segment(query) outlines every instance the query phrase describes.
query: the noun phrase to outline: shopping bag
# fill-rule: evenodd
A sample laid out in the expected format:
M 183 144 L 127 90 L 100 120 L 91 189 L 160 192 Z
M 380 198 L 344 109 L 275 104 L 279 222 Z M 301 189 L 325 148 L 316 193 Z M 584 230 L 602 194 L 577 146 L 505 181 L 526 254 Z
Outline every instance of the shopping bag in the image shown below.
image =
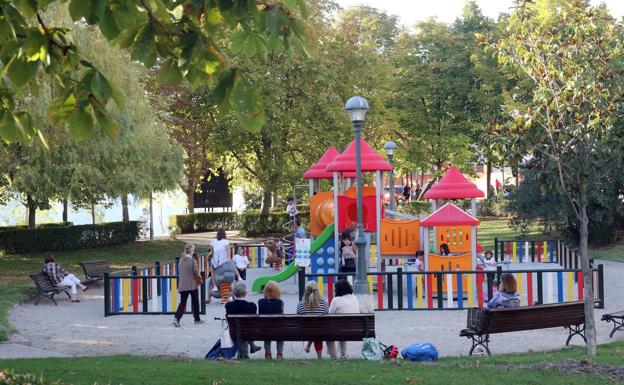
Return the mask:
M 233 344 L 230 334 L 229 327 L 227 320 L 222 320 L 221 323 L 221 331 L 220 335 L 221 347 L 223 349 L 230 348 L 234 345 Z
M 380 342 L 373 338 L 364 338 L 362 348 L 362 356 L 367 360 L 381 360 L 384 358 L 384 354 L 380 346 Z

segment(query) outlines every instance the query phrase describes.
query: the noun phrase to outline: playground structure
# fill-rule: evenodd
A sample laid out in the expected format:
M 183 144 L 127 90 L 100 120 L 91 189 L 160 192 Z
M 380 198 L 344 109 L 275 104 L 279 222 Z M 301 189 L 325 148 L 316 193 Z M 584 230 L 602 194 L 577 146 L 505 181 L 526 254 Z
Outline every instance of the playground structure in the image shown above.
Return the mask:
M 369 266 L 367 274 L 371 292 L 376 292 L 376 310 L 459 309 L 484 305 L 494 291 L 494 283 L 504 271 L 516 276 L 522 306 L 578 300 L 583 300 L 583 284 L 578 254 L 562 240 L 495 240 L 494 253 L 499 265 L 493 269 L 477 266 L 477 253 L 481 251 L 478 242 L 478 227 L 480 222 L 476 217 L 476 199 L 485 195 L 455 167 L 451 167 L 445 174 L 423 197 L 432 201 L 432 214 L 420 218 L 384 210 L 382 198 L 382 171 L 388 171 L 390 166 L 363 141 L 364 172 L 375 172 L 375 186 L 363 187 L 363 219 L 366 236 L 370 242 L 365 256 Z M 339 274 L 338 236 L 342 230 L 352 228 L 356 222 L 355 189 L 352 185 L 354 162 L 354 141 L 342 155 L 332 147 L 305 174 L 309 180 L 310 198 L 310 232 L 312 236 L 308 252 L 309 269 L 302 268 L 294 262 L 278 273 L 257 278 L 251 288 L 257 293 L 270 280 L 282 281 L 297 275 L 301 296 L 306 280 L 317 280 L 322 295 L 331 300 L 336 279 L 354 274 Z M 173 314 L 178 302 L 177 285 L 177 263 L 169 262 L 145 268 L 105 275 L 105 314 Z M 238 244 L 244 247 L 250 260 L 250 267 L 269 267 L 265 262 L 269 250 L 261 244 Z M 597 307 L 604 307 L 604 266 L 592 264 L 594 290 Z M 409 265 L 400 266 L 405 260 L 414 258 L 417 251 L 424 251 L 424 271 L 412 271 Z M 321 179 L 332 179 L 332 191 L 320 191 Z M 197 261 L 202 273 L 207 270 L 207 258 L 198 255 Z M 463 210 L 456 199 L 471 199 L 469 211 Z M 438 251 L 443 242 L 449 246 L 451 255 L 441 255 Z M 210 295 L 208 286 L 201 285 L 202 299 Z M 386 271 L 383 261 L 394 261 Z M 201 312 L 205 311 L 203 300 Z

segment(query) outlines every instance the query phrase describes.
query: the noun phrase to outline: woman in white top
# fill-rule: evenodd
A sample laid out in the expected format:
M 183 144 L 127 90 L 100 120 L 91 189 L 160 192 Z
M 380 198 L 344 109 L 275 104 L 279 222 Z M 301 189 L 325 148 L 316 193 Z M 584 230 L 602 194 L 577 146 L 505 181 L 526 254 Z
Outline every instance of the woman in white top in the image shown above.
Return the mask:
M 245 252 L 245 248 L 241 246 L 237 246 L 235 243 L 235 254 L 233 258 L 233 262 L 235 263 L 237 269 L 242 280 L 246 280 L 246 270 L 250 262 Z
M 229 243 L 226 237 L 225 229 L 220 228 L 217 232 L 217 238 L 211 241 L 212 251 L 212 265 L 215 277 L 215 283 L 220 292 L 221 302 L 224 303 L 229 301 L 230 295 L 230 286 L 236 279 L 241 280 L 238 270 L 232 261 L 229 255 Z
M 353 289 L 350 283 L 347 280 L 343 279 L 336 282 L 335 287 L 335 296 L 332 301 L 329 308 L 329 314 L 345 314 L 360 313 L 359 307 L 359 303 L 356 296 L 353 293 Z M 339 344 L 340 348 L 341 358 L 346 358 L 347 354 L 347 341 L 340 341 Z M 330 354 L 335 354 L 336 349 L 334 341 L 327 345 L 329 345 Z

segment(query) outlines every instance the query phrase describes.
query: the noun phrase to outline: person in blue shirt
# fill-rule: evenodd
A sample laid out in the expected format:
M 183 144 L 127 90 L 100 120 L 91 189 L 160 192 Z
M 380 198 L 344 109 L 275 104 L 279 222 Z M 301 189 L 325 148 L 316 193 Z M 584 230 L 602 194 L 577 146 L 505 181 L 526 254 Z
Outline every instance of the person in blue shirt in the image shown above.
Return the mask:
M 517 288 L 517 283 L 513 275 L 508 273 L 506 273 L 501 275 L 501 280 L 498 291 L 494 294 L 492 298 L 487 304 L 487 308 L 512 308 L 519 307 L 520 303 L 520 298 L 518 293 L 516 292 Z

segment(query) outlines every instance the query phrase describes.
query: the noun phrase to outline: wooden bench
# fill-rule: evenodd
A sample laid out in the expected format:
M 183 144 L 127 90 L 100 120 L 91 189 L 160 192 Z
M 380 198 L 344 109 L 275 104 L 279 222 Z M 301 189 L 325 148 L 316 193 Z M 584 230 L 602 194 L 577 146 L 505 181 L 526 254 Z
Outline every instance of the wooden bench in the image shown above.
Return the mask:
M 601 319 L 603 321 L 609 322 L 613 322 L 613 328 L 609 336 L 611 338 L 617 330 L 624 329 L 624 311 L 620 311 L 614 313 L 604 314 Z
M 30 275 L 38 290 L 38 295 L 35 301 L 35 305 L 38 305 L 41 299 L 46 298 L 50 299 L 56 306 L 58 304 L 54 298 L 56 294 L 64 293 L 70 298 L 71 298 L 69 286 L 62 286 L 60 287 L 53 284 L 46 273 L 41 272 L 36 274 Z
M 375 338 L 375 327 L 374 314 L 342 314 L 320 315 L 293 315 L 289 314 L 269 315 L 228 315 L 227 319 L 232 339 L 240 349 L 243 341 L 320 341 L 361 341 L 365 338 Z M 239 357 L 241 353 L 239 349 Z
M 558 327 L 563 327 L 569 330 L 569 335 L 566 341 L 566 347 L 574 335 L 580 335 L 586 343 L 584 332 L 585 328 L 584 305 L 582 301 L 568 303 L 539 305 L 530 307 L 485 309 L 469 309 L 466 329 L 461 330 L 460 336 L 472 339 L 472 346 L 468 355 L 472 355 L 476 347 L 481 346 L 486 350 L 487 354 L 491 355 L 488 344 L 490 334 Z M 475 318 L 475 312 L 479 313 Z
M 82 267 L 84 272 L 85 278 L 84 284 L 95 282 L 97 287 L 99 287 L 99 281 L 103 279 L 105 273 L 110 273 L 111 269 L 110 264 L 108 260 L 96 260 L 94 261 L 87 261 L 79 263 Z

